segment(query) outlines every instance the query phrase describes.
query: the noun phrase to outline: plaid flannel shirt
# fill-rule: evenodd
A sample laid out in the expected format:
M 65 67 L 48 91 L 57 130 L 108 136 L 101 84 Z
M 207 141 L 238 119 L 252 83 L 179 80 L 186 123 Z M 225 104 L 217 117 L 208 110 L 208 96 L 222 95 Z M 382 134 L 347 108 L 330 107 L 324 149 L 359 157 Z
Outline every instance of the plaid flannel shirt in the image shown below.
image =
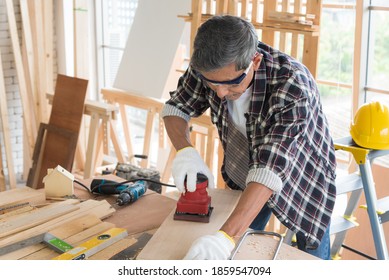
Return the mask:
M 249 172 L 245 183 L 253 181 L 264 184 L 275 192 L 268 202 L 276 217 L 287 227 L 298 234 L 305 236 L 309 248 L 316 248 L 329 224 L 336 197 L 335 176 L 336 166 L 335 153 L 326 118 L 322 109 L 319 92 L 313 77 L 305 66 L 289 56 L 264 44 L 259 41 L 258 52 L 264 54 L 259 69 L 255 72 L 252 96 L 246 118 L 247 137 L 249 144 Z M 171 97 L 164 106 L 162 116 L 174 115 L 179 116 L 189 121 L 191 117 L 197 117 L 210 108 L 212 122 L 216 125 L 222 145 L 225 149 L 228 139 L 228 120 L 227 101 L 219 98 L 214 91 L 202 83 L 195 71 L 189 67 L 180 79 L 176 90 L 170 93 Z M 235 190 L 239 188 L 228 177 L 223 166 L 221 170 L 227 185 Z

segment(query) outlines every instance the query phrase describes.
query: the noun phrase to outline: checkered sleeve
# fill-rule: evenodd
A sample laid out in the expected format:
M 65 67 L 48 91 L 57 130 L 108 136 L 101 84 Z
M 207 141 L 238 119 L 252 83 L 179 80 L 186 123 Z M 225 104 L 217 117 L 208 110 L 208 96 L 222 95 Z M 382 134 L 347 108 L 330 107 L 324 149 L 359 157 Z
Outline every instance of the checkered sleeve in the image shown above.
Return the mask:
M 178 82 L 177 89 L 171 92 L 170 93 L 170 99 L 166 102 L 162 112 L 162 117 L 172 115 L 179 116 L 183 118 L 188 121 L 192 117 L 197 117 L 203 114 L 207 110 L 209 106 L 207 92 L 208 89 L 204 86 L 201 80 L 197 75 L 195 71 L 189 67 L 184 74 L 180 77 Z

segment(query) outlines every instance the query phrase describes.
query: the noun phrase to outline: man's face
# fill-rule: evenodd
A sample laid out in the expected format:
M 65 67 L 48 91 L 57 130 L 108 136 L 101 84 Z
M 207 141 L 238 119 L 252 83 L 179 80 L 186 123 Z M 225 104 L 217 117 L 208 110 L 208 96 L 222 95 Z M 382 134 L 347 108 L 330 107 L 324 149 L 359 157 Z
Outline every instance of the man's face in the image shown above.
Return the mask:
M 233 63 L 215 71 L 202 73 L 204 83 L 210 88 L 215 91 L 219 98 L 223 99 L 225 98 L 229 100 L 236 100 L 245 92 L 253 78 L 254 71 L 258 69 L 262 56 L 260 55 L 256 55 L 253 60 L 250 64 L 247 69 L 236 71 L 235 68 L 235 64 Z M 235 83 L 227 84 L 231 81 L 238 81 Z

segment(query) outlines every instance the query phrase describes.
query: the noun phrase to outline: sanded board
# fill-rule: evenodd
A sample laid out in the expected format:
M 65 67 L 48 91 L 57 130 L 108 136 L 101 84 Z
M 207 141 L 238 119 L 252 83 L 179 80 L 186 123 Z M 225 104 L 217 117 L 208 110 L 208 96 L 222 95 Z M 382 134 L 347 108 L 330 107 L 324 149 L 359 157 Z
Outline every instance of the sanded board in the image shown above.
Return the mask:
M 274 237 L 262 235 L 248 235 L 243 241 L 241 246 L 235 256 L 233 260 L 272 260 L 279 240 L 274 238 Z M 287 244 L 283 243 L 281 246 L 276 258 L 276 260 L 318 260 L 320 259 Z
M 212 207 L 214 207 L 209 223 L 203 223 L 183 221 L 178 221 L 173 219 L 175 208 L 165 220 L 153 236 L 140 253 L 137 258 L 143 260 L 166 260 L 183 259 L 190 247 L 193 241 L 199 237 L 208 234 L 214 234 L 224 223 L 235 207 L 242 192 L 223 189 L 216 189 L 214 190 L 207 190 L 212 198 Z

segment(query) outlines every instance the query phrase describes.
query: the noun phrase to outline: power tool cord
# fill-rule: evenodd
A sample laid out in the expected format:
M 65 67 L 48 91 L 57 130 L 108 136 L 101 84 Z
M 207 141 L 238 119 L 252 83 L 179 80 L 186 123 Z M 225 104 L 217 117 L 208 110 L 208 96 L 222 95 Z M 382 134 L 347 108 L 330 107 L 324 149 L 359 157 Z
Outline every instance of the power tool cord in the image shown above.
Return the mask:
M 177 187 L 174 185 L 168 184 L 153 180 L 145 178 L 135 178 L 137 179 L 133 179 L 122 182 L 120 182 L 113 184 L 106 184 L 106 185 L 114 187 L 117 186 L 138 181 L 146 181 L 158 184 L 165 186 L 172 187 Z M 90 189 L 85 185 L 79 181 L 75 180 L 73 181 L 78 184 L 84 188 L 89 192 L 92 192 L 96 189 L 95 188 L 99 187 L 98 185 L 96 186 L 92 189 Z

